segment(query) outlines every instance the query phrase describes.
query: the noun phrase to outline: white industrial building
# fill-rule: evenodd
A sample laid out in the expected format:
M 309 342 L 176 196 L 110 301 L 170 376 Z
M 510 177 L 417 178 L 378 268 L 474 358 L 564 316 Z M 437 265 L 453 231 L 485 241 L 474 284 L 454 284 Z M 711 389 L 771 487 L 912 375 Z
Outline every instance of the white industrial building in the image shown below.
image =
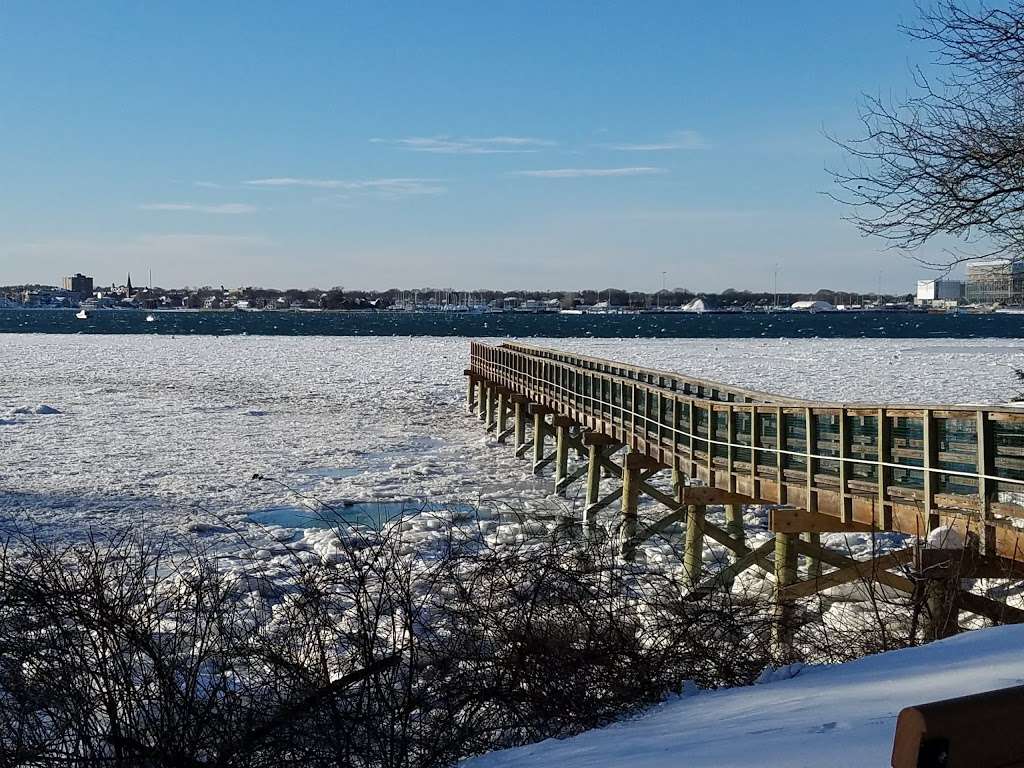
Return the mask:
M 955 306 L 963 300 L 965 288 L 963 281 L 940 278 L 918 280 L 915 304 L 922 305 Z

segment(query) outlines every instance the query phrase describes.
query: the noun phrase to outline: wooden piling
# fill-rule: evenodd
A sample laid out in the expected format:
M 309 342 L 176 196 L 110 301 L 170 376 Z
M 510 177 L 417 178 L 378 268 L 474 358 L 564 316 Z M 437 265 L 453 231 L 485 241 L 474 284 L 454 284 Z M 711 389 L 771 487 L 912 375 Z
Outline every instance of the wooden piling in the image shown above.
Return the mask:
M 775 533 L 775 546 L 774 567 L 776 587 L 775 598 L 775 615 L 773 625 L 773 652 L 779 661 L 786 661 L 793 657 L 793 641 L 795 634 L 795 604 L 793 600 L 783 596 L 782 589 L 797 582 L 797 534 Z
M 643 454 L 631 451 L 624 458 L 622 471 L 620 546 L 620 552 L 625 560 L 630 561 L 634 560 L 637 543 L 638 513 L 639 498 L 646 471 L 659 466 L 656 462 Z
M 488 431 L 494 430 L 495 426 L 495 402 L 497 395 L 497 389 L 493 386 L 488 386 L 485 401 L 485 426 Z
M 806 555 L 805 560 L 808 578 L 817 578 L 821 576 L 822 570 L 822 565 L 820 560 L 814 556 Z M 802 534 L 803 540 L 815 546 L 820 546 L 820 533 L 816 532 L 806 532 Z
M 565 484 L 568 473 L 569 430 L 573 422 L 565 417 L 556 416 L 553 421 L 556 431 L 555 483 L 555 492 L 559 495 L 565 495 Z
M 542 410 L 536 409 L 533 414 L 533 469 L 535 474 L 539 474 L 544 464 L 544 454 L 547 428 L 547 424 L 545 414 Z
M 725 517 L 726 523 L 725 530 L 735 539 L 742 545 L 745 538 L 742 511 L 742 506 L 737 504 L 727 504 L 725 507 Z
M 477 382 L 476 378 L 467 372 L 467 388 L 466 403 L 467 411 L 471 413 L 474 411 L 475 399 L 474 395 Z
M 498 391 L 497 404 L 496 430 L 498 442 L 504 443 L 507 438 L 506 429 L 507 431 L 507 422 L 508 394 L 506 390 L 502 389 Z
M 699 583 L 702 575 L 703 557 L 703 547 L 706 507 L 702 505 L 688 505 L 687 510 L 684 555 L 684 572 L 691 587 Z
M 486 423 L 487 419 L 487 411 L 485 405 L 490 388 L 488 384 L 484 379 L 480 379 L 478 383 L 477 406 L 477 416 L 480 421 Z
M 620 541 L 620 550 L 624 560 L 631 561 L 635 558 L 635 544 L 633 540 L 637 531 L 637 523 L 640 488 L 640 467 L 631 466 L 630 459 L 637 454 L 627 454 L 622 479 Z
M 516 453 L 516 457 L 521 456 L 526 444 L 526 409 L 527 399 L 521 396 L 514 396 L 513 400 L 514 404 L 514 446 Z

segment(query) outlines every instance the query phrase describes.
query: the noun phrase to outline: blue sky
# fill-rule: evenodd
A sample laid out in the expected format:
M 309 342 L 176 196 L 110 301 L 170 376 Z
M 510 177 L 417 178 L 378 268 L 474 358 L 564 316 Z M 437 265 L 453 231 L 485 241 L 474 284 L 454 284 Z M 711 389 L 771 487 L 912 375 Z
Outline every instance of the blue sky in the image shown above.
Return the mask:
M 301 2 L 53 2 L 8 0 L 0 9 L 0 283 L 56 280 L 81 270 L 104 282 L 153 271 L 156 284 L 386 287 L 659 289 L 661 282 L 694 290 L 768 287 L 778 263 L 780 288 L 874 290 L 881 275 L 887 290 L 910 290 L 922 268 L 858 234 L 823 192 L 831 186 L 824 168 L 842 161 L 823 133 L 853 134 L 860 92 L 900 95 L 908 87 L 910 63 L 927 61 L 927 50 L 902 36 L 896 26 L 917 16 L 911 0 L 836 2 Z

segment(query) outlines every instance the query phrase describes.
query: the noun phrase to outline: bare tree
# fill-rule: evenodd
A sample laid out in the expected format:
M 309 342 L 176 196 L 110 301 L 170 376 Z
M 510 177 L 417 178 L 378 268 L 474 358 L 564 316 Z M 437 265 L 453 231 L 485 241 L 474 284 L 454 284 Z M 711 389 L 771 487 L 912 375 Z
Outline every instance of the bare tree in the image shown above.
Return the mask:
M 962 244 L 945 250 L 945 258 L 918 261 L 946 269 L 959 262 L 994 255 L 1015 259 L 1024 258 L 1024 3 L 1014 0 L 1002 8 L 943 0 L 935 5 L 921 8 L 919 24 L 903 28 L 908 36 L 932 46 L 935 67 L 927 73 L 921 68 L 914 69 L 914 89 L 902 102 L 866 96 L 860 113 L 865 134 L 853 140 L 832 139 L 851 155 L 846 169 L 830 171 L 840 190 L 830 196 L 853 207 L 852 219 L 863 233 L 884 238 L 895 248 L 913 250 L 944 235 L 959 239 Z

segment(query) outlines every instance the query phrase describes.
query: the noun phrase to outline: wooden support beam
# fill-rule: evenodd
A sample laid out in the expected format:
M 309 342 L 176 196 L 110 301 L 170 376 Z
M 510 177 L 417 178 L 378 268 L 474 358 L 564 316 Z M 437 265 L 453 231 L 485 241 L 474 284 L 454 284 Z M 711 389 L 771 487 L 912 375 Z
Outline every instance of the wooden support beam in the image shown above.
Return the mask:
M 626 455 L 622 471 L 621 515 L 620 538 L 620 552 L 625 560 L 632 561 L 635 555 L 637 526 L 638 504 L 640 489 L 640 476 L 642 471 L 650 468 L 644 460 L 648 458 L 638 454 L 631 453 Z
M 838 532 L 871 532 L 871 526 L 856 522 L 846 523 L 834 516 L 816 512 L 810 512 L 804 509 L 788 508 L 770 508 L 768 526 L 770 531 L 778 533 L 815 533 Z
M 533 417 L 533 470 L 534 474 L 539 474 L 540 470 L 547 462 L 544 461 L 544 457 L 546 434 L 548 426 L 545 415 L 549 409 L 537 408 L 531 402 L 529 409 Z
M 478 383 L 477 408 L 477 416 L 480 421 L 486 423 L 488 416 L 487 417 L 486 401 L 490 388 L 486 380 L 480 379 Z
M 739 557 L 730 565 L 703 581 L 687 595 L 687 599 L 696 599 L 704 596 L 719 588 L 730 588 L 737 575 L 755 565 L 766 566 L 772 566 L 768 556 L 776 547 L 774 539 L 770 539 L 756 548 Z
M 742 505 L 732 503 L 725 506 L 725 518 L 726 522 L 725 527 L 726 532 L 738 540 L 742 542 L 744 538 L 744 529 L 742 511 Z
M 868 560 L 860 561 L 848 559 L 850 564 L 816 577 L 793 583 L 784 589 L 785 597 L 792 599 L 807 597 L 829 588 L 842 585 L 859 579 L 874 580 L 877 573 L 912 562 L 914 555 L 914 548 L 905 548 Z
M 503 388 L 498 391 L 497 404 L 497 413 L 496 424 L 497 442 L 504 443 L 511 431 L 507 428 L 508 404 L 508 391 Z
M 796 544 L 797 549 L 800 554 L 814 557 L 824 563 L 840 568 L 856 564 L 861 562 L 830 549 L 798 540 Z M 884 570 L 877 570 L 872 573 L 874 580 L 894 589 L 912 595 L 916 592 L 914 583 L 909 579 L 901 575 L 894 574 Z
M 581 441 L 586 448 L 594 445 L 599 446 L 603 446 L 616 445 L 621 447 L 623 443 L 608 435 L 594 431 L 587 431 L 582 434 Z
M 534 443 L 532 438 L 528 440 L 524 440 L 522 444 L 515 450 L 515 454 L 516 458 L 523 458 L 526 454 L 533 447 Z
M 567 484 L 568 470 L 568 456 L 570 444 L 569 429 L 576 423 L 565 417 L 555 416 L 553 420 L 556 432 L 555 487 L 556 494 L 563 495 Z
M 514 445 L 516 457 L 520 457 L 525 454 L 527 447 L 527 443 L 525 435 L 526 429 L 526 406 L 528 401 L 522 396 L 513 395 L 514 425 L 513 423 L 514 435 Z
M 475 389 L 477 381 L 475 374 L 469 369 L 465 369 L 464 374 L 467 378 L 467 390 L 466 401 L 467 411 L 472 413 L 476 402 L 475 397 Z
M 675 523 L 686 519 L 688 514 L 686 506 L 675 510 L 651 524 L 638 533 L 636 537 L 638 543 L 649 539 L 659 534 Z
M 686 581 L 692 586 L 698 585 L 701 578 L 703 562 L 703 549 L 705 516 L 706 508 L 701 505 L 688 505 L 686 517 L 686 530 L 684 550 L 684 570 Z
M 775 577 L 775 613 L 772 636 L 773 653 L 780 660 L 787 660 L 793 655 L 793 644 L 796 628 L 796 614 L 794 601 L 786 593 L 786 589 L 797 581 L 797 547 L 798 538 L 795 534 L 785 533 L 775 533 L 774 573 Z
M 753 503 L 753 499 L 742 494 L 718 488 L 708 486 L 684 485 L 682 492 L 682 502 L 687 504 L 714 505 L 740 505 Z
M 487 431 L 491 431 L 496 428 L 495 413 L 496 409 L 497 389 L 494 385 L 488 385 L 485 400 L 485 426 Z
M 603 461 L 610 461 L 609 456 L 617 451 L 622 446 L 617 443 L 591 443 L 588 447 L 587 482 L 586 499 L 584 513 L 584 521 L 589 527 L 595 523 L 597 511 L 606 507 L 617 499 L 621 493 L 621 488 L 603 499 L 600 496 L 601 467 Z
M 924 547 L 918 549 L 915 565 L 915 569 L 922 573 L 957 570 L 962 578 L 1017 579 L 1024 579 L 1024 562 L 992 555 L 985 555 L 972 548 L 957 549 L 936 549 Z
M 535 462 L 533 466 L 533 474 L 540 474 L 543 469 L 554 462 L 556 458 L 556 451 L 552 451 L 551 453 L 543 457 L 539 462 Z
M 809 578 L 816 578 L 821 575 L 822 568 L 820 560 L 813 556 L 805 556 L 806 571 Z M 812 545 L 820 546 L 820 533 L 816 532 L 806 532 L 800 535 L 804 541 Z

